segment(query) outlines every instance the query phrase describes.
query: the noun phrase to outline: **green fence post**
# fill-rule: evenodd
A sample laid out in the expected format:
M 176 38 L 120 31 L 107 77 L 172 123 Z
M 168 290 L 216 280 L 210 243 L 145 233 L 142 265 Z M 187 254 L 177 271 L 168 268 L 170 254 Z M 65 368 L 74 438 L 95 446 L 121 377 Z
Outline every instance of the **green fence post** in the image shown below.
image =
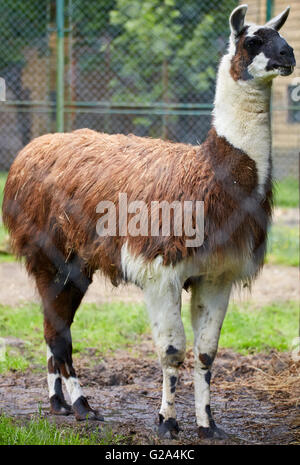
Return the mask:
M 59 133 L 64 131 L 64 0 L 56 0 L 56 19 L 57 41 L 57 54 L 56 93 L 56 129 Z
M 266 22 L 270 20 L 272 17 L 273 13 L 274 1 L 272 0 L 267 0 L 266 9 Z

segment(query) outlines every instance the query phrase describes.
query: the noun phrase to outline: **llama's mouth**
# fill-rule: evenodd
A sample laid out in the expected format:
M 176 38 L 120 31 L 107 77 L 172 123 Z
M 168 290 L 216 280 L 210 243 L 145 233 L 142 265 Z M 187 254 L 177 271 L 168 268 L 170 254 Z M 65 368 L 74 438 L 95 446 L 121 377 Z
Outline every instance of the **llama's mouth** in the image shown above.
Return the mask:
M 289 66 L 285 65 L 286 66 L 280 65 L 274 65 L 274 69 L 276 69 L 281 76 L 287 76 L 293 73 L 294 69 L 294 66 L 290 65 Z

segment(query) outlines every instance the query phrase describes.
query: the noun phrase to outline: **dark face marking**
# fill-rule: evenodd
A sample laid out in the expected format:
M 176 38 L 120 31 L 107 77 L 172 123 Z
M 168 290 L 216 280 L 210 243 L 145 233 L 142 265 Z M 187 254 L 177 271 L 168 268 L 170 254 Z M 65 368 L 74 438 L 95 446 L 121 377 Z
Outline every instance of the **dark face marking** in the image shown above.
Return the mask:
M 178 348 L 177 350 L 173 345 L 169 345 L 166 351 L 166 354 L 169 355 L 176 354 L 178 352 Z
M 286 68 L 286 75 L 291 74 L 296 63 L 293 51 L 293 48 L 289 46 L 285 39 L 282 38 L 277 31 L 269 28 L 260 28 L 254 33 L 254 37 L 248 39 L 252 39 L 257 42 L 258 46 L 258 51 L 257 49 L 256 54 L 263 52 L 266 57 L 269 58 L 269 61 L 266 68 L 267 71 L 278 68 Z
M 286 75 L 291 74 L 296 63 L 293 50 L 275 29 L 260 27 L 253 35 L 247 36 L 249 26 L 245 26 L 237 37 L 236 52 L 231 62 L 230 73 L 234 80 L 247 80 L 255 78 L 248 72 L 248 67 L 258 55 L 262 53 L 268 60 L 265 71 L 268 71 L 278 69 L 281 75 Z
M 171 393 L 174 393 L 176 389 L 177 377 L 175 376 L 171 376 L 170 379 L 170 389 Z
M 242 29 L 240 33 L 237 37 L 236 52 L 234 56 L 231 61 L 230 73 L 234 80 L 238 80 L 240 79 L 245 80 L 252 79 L 247 69 L 250 63 L 251 63 L 251 59 L 248 54 L 246 49 L 244 47 L 244 43 L 248 29 L 248 25 Z

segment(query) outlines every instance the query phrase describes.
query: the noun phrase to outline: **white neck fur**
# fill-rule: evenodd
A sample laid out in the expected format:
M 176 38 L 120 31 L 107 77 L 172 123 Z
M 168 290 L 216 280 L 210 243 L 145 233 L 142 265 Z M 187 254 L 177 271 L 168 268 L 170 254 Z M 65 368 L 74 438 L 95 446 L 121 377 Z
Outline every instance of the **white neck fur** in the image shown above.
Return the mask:
M 271 134 L 269 105 L 270 107 L 271 86 L 270 82 L 262 85 L 253 81 L 234 80 L 230 74 L 230 70 L 232 55 L 231 53 L 223 57 L 219 67 L 213 115 L 213 124 L 218 135 L 224 137 L 231 145 L 243 151 L 256 162 L 258 177 L 258 191 L 261 195 L 265 195 L 265 185 L 269 170 L 271 150 Z

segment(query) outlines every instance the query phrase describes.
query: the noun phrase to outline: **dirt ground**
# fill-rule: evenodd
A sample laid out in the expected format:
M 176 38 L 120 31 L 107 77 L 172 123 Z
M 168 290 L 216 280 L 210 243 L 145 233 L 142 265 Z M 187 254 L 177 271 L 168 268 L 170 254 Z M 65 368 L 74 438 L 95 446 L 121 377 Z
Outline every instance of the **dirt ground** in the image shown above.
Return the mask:
M 299 270 L 295 267 L 265 265 L 261 274 L 254 284 L 250 295 L 247 288 L 233 293 L 231 300 L 235 302 L 240 302 L 251 301 L 258 305 L 263 305 L 272 302 L 277 302 L 289 300 L 299 300 Z M 1 304 L 14 306 L 24 302 L 40 302 L 32 280 L 28 278 L 24 267 L 18 263 L 12 262 L 10 263 L 0 263 L 0 300 Z M 139 302 L 143 300 L 143 296 L 141 291 L 137 287 L 132 285 L 122 286 L 115 288 L 99 274 L 95 274 L 93 282 L 84 298 L 83 302 L 90 302 L 101 303 L 114 301 L 135 302 Z M 189 302 L 190 296 L 187 292 L 183 291 L 183 302 Z
M 193 362 L 192 353 L 188 352 L 186 360 L 181 372 L 177 393 L 177 405 L 178 419 L 181 430 L 177 440 L 159 439 L 155 431 L 161 395 L 161 372 L 157 361 L 153 356 L 154 351 L 151 340 L 147 336 L 136 350 L 135 356 L 131 356 L 125 351 L 120 351 L 97 362 L 93 368 L 90 367 L 90 357 L 95 356 L 92 349 L 87 349 L 85 354 L 75 361 L 79 377 L 92 406 L 98 409 L 105 417 L 105 423 L 90 421 L 88 425 L 76 422 L 73 415 L 66 417 L 56 417 L 49 415 L 46 374 L 34 374 L 29 369 L 26 373 L 14 372 L 0 376 L 0 410 L 11 416 L 24 419 L 30 418 L 40 407 L 44 416 L 60 425 L 70 425 L 77 429 L 92 431 L 100 425 L 126 437 L 126 444 L 200 444 L 213 442 L 198 439 L 194 413 L 194 403 L 192 377 L 193 371 Z M 300 362 L 294 361 L 290 354 L 273 352 L 267 355 L 241 356 L 228 349 L 219 351 L 214 366 L 212 381 L 212 409 L 217 424 L 227 432 L 228 439 L 216 442 L 226 444 L 300 444 L 300 389 L 299 376 Z

